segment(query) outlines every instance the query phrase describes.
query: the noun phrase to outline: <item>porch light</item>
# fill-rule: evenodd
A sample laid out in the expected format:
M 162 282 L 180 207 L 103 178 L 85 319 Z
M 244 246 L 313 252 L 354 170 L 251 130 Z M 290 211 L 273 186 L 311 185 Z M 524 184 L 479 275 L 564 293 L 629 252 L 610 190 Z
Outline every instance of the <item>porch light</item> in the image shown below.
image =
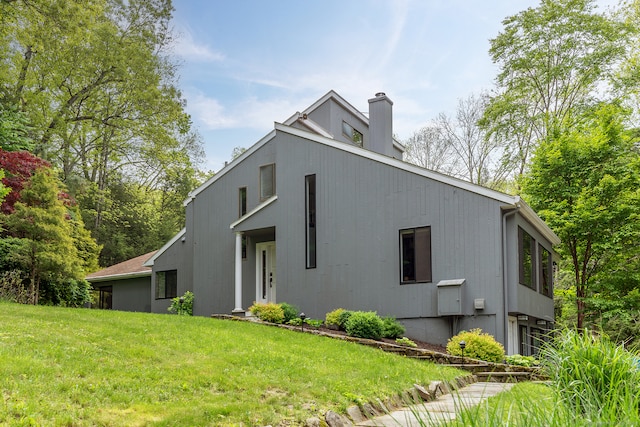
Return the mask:
M 301 312 L 299 316 L 299 317 L 301 320 L 301 327 L 302 333 L 304 330 L 304 325 L 306 317 L 307 316 L 303 313 L 305 312 Z
M 540 319 L 536 321 L 536 324 L 540 326 L 546 326 L 547 322 L 545 320 L 541 319 Z
M 519 321 L 528 321 L 528 316 L 526 315 L 521 315 L 517 316 L 517 318 Z

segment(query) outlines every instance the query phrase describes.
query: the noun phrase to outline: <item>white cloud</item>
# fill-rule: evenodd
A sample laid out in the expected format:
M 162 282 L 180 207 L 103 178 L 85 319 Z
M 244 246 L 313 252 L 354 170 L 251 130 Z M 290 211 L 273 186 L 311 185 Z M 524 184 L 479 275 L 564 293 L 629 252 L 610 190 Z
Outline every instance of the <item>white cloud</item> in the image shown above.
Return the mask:
M 209 130 L 225 129 L 237 127 L 238 123 L 237 119 L 227 113 L 226 109 L 222 106 L 218 100 L 210 98 L 200 93 L 192 96 L 187 96 L 190 100 L 187 106 L 189 111 L 198 124 Z
M 186 30 L 180 31 L 180 36 L 174 48 L 174 54 L 194 62 L 217 62 L 222 61 L 226 58 L 223 54 L 212 49 L 207 45 L 198 43 L 193 37 L 190 31 Z

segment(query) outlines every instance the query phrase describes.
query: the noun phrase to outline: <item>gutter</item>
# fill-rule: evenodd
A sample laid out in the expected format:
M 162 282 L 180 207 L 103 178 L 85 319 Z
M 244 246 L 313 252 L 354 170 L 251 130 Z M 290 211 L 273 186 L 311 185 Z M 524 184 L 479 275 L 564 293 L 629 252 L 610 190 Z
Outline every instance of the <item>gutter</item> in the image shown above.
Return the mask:
M 516 203 L 514 209 L 502 215 L 502 253 L 503 275 L 503 305 L 504 309 L 503 324 L 505 341 L 505 345 L 507 353 L 509 348 L 508 323 L 508 278 L 507 245 L 506 226 L 507 218 L 514 215 L 520 211 L 520 206 Z

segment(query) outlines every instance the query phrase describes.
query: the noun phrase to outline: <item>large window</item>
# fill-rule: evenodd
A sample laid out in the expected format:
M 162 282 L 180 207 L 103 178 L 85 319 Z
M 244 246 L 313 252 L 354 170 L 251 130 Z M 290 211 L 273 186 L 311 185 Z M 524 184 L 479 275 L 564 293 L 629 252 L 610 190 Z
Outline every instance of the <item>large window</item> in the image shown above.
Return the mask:
M 260 199 L 261 201 L 265 200 L 274 195 L 276 191 L 275 170 L 275 164 L 268 164 L 270 165 L 260 166 Z
M 316 268 L 316 175 L 309 175 L 305 177 L 306 205 L 306 268 Z
M 177 270 L 171 270 L 165 271 L 156 272 L 156 299 L 160 299 L 175 298 L 177 295 Z
M 519 251 L 519 283 L 535 290 L 536 285 L 535 274 L 535 240 L 525 231 L 519 227 L 518 229 Z
M 541 286 L 540 292 L 545 295 L 549 297 L 553 297 L 553 275 L 552 260 L 551 253 L 545 249 L 542 245 L 539 245 L 539 257 L 540 255 L 539 271 Z
M 247 189 L 246 187 L 243 187 L 239 188 L 239 217 L 241 217 L 245 215 L 247 211 Z
M 361 147 L 363 146 L 363 134 L 359 131 L 355 129 L 349 124 L 343 120 L 342 127 L 342 133 L 346 136 L 351 140 L 357 145 Z
M 430 227 L 423 227 L 419 228 L 400 230 L 400 251 L 401 283 L 431 282 L 432 278 L 431 253 L 431 232 Z

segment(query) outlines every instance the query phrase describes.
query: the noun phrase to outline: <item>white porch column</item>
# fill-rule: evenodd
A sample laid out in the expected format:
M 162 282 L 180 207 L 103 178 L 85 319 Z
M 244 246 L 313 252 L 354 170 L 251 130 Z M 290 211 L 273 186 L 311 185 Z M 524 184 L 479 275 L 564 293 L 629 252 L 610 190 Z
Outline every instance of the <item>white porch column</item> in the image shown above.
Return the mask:
M 235 307 L 232 312 L 237 314 L 244 313 L 242 306 L 242 240 L 243 232 L 236 232 L 235 235 Z

